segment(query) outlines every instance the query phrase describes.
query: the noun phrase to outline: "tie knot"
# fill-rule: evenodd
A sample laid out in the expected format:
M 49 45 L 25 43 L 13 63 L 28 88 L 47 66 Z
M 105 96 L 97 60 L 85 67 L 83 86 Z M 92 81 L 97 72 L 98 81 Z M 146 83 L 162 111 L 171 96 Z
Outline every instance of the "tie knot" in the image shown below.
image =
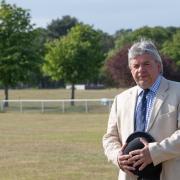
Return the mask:
M 144 95 L 147 95 L 149 91 L 149 89 L 144 89 L 143 92 Z
M 149 89 L 144 89 L 142 92 L 142 97 L 143 99 L 146 98 L 147 95 L 149 91 Z

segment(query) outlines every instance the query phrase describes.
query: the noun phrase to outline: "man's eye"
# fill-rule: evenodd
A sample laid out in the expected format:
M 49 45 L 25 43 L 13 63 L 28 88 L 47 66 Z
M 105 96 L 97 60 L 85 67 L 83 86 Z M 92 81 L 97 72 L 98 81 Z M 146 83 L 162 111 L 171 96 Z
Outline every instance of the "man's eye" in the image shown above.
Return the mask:
M 145 63 L 145 67 L 146 66 L 150 65 L 150 63 Z
M 138 67 L 139 69 L 139 65 L 134 65 L 133 68 L 137 69 Z

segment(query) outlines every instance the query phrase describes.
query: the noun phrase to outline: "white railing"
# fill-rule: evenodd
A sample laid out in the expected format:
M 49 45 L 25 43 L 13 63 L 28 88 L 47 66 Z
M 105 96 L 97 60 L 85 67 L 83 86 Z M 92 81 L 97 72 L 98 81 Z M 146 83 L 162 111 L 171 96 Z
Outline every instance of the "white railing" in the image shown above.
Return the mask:
M 92 112 L 109 112 L 112 104 L 113 99 L 103 98 L 99 99 L 76 99 L 70 100 L 72 99 L 51 100 L 32 100 L 28 99 L 18 100 L 1 100 L 1 112 L 14 111 L 24 112 L 29 111 L 39 111 L 43 113 L 46 112 L 63 112 L 61 113 L 70 112 L 87 112 L 85 113 Z M 8 106 L 5 105 L 8 103 Z

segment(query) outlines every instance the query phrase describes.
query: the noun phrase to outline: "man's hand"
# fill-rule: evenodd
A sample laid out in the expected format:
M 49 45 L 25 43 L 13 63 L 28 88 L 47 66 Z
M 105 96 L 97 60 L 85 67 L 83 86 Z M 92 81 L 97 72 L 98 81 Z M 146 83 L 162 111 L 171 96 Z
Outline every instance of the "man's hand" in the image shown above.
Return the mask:
M 139 171 L 143 170 L 147 165 L 152 163 L 152 159 L 150 155 L 150 153 L 148 147 L 148 143 L 145 139 L 141 138 L 140 137 L 140 141 L 144 144 L 144 148 L 132 151 L 129 153 L 131 157 L 129 160 L 129 162 L 133 163 L 133 167 L 141 166 L 139 168 Z
M 131 158 L 133 157 L 130 155 L 123 155 L 123 152 L 125 148 L 127 145 L 128 144 L 124 144 L 121 149 L 121 150 L 118 155 L 117 159 L 120 169 L 127 173 L 130 173 L 131 170 L 135 170 L 136 169 L 132 166 L 132 162 L 129 161 L 130 157 Z

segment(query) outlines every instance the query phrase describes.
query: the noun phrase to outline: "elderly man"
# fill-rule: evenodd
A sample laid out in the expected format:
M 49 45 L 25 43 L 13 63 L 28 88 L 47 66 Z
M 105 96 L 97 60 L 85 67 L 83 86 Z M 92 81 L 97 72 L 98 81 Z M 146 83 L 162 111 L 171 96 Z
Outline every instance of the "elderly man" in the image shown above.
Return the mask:
M 112 161 L 119 169 L 119 180 L 136 180 L 138 177 L 131 172 L 137 168 L 140 172 L 148 165 L 152 163 L 156 166 L 162 162 L 162 170 L 160 180 L 176 180 L 180 178 L 180 131 L 178 122 L 180 122 L 180 83 L 167 80 L 162 76 L 163 72 L 163 67 L 161 58 L 154 44 L 148 40 L 142 40 L 137 42 L 129 49 L 128 58 L 129 67 L 134 80 L 137 85 L 123 92 L 115 97 L 109 117 L 108 125 L 106 134 L 103 137 L 103 147 L 108 160 Z M 122 154 L 127 145 L 126 140 L 129 136 L 131 134 L 136 131 L 147 132 L 157 141 L 148 143 L 146 140 L 141 140 L 144 145 L 144 147 L 140 149 L 132 151 L 128 154 Z

